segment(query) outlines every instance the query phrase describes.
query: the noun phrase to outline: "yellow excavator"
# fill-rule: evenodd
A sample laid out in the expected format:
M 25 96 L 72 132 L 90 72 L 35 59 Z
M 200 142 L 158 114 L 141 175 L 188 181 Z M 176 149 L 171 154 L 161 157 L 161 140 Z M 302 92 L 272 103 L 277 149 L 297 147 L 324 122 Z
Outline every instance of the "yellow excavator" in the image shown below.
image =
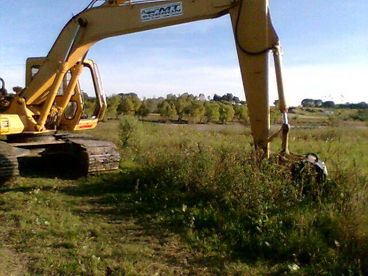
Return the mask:
M 303 157 L 290 154 L 288 150 L 288 139 L 289 127 L 287 115 L 288 109 L 285 98 L 282 71 L 282 53 L 279 39 L 271 20 L 268 0 L 169 0 L 155 1 L 149 0 L 137 1 L 115 0 L 93 0 L 84 10 L 72 18 L 64 27 L 47 56 L 40 58 L 28 58 L 26 65 L 26 88 L 14 87 L 15 96 L 11 97 L 6 93 L 5 83 L 2 79 L 0 119 L 0 134 L 7 137 L 6 142 L 0 142 L 0 177 L 8 178 L 18 174 L 18 158 L 26 156 L 67 154 L 77 159 L 84 173 L 98 173 L 118 169 L 119 152 L 112 143 L 69 133 L 73 131 L 77 131 L 95 128 L 98 122 L 103 117 L 106 110 L 106 100 L 102 87 L 97 65 L 87 58 L 88 51 L 96 43 L 106 38 L 200 20 L 216 18 L 230 14 L 250 119 L 252 133 L 257 154 L 261 158 L 270 158 L 270 142 L 276 135 L 270 135 L 270 114 L 268 88 L 268 55 L 272 51 L 275 63 L 279 100 L 279 106 L 283 121 L 282 130 L 283 147 L 280 156 L 282 162 L 289 160 L 297 161 L 304 158 L 324 172 L 326 167 L 314 154 Z M 84 115 L 82 91 L 78 80 L 84 69 L 90 73 L 97 99 L 96 110 L 88 119 Z

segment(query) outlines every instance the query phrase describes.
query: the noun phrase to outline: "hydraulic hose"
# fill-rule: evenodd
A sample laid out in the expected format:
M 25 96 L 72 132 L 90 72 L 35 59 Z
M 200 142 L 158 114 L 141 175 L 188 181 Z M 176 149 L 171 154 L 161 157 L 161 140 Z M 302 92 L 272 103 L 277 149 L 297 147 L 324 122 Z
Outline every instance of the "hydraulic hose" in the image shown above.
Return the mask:
M 252 56 L 256 56 L 264 54 L 275 49 L 275 47 L 270 47 L 266 49 L 260 51 L 254 52 L 248 50 L 240 44 L 240 42 L 238 36 L 238 30 L 240 19 L 242 9 L 244 0 L 240 0 L 239 9 L 235 27 L 235 34 L 234 34 L 237 46 L 245 53 Z

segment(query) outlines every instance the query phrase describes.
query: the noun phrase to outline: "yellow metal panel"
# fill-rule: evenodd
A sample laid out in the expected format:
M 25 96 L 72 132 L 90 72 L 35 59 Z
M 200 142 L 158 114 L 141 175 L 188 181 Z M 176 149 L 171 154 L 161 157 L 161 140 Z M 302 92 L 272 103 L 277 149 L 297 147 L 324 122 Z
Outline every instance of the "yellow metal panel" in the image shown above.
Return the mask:
M 21 119 L 18 115 L 0 115 L 0 135 L 16 134 L 21 133 L 22 133 L 24 129 L 24 125 Z
M 221 7 L 228 6 L 236 2 L 234 1 L 236 0 L 213 0 L 213 6 L 216 7 Z
M 93 129 L 97 126 L 98 120 L 99 119 L 94 119 L 96 120 L 80 120 L 79 124 L 77 125 L 76 126 L 74 130 L 82 130 Z
M 32 76 L 32 69 L 33 67 L 40 68 L 43 63 L 46 59 L 45 57 L 31 57 L 33 58 L 28 58 L 26 62 L 26 87 L 31 82 L 34 76 Z

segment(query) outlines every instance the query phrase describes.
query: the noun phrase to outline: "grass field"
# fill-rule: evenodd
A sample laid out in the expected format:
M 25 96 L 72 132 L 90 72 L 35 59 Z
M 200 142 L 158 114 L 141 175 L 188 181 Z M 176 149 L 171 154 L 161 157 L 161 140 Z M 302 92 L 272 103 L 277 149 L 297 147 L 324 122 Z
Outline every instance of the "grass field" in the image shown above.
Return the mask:
M 54 161 L 28 161 L 33 166 L 20 177 L 0 189 L 0 275 L 368 275 L 368 206 L 367 202 L 368 164 L 368 129 L 329 126 L 324 128 L 294 130 L 291 135 L 291 150 L 298 153 L 315 152 L 328 162 L 329 180 L 322 184 L 309 177 L 297 180 L 287 171 L 266 161 L 260 164 L 253 162 L 250 130 L 241 126 L 165 125 L 139 122 L 131 118 L 126 118 L 121 121 L 110 121 L 99 125 L 91 134 L 120 144 L 122 157 L 120 172 L 88 178 L 78 178 L 67 164 Z M 276 153 L 281 143 L 277 142 L 272 145 Z M 63 171 L 58 170 L 56 166 L 63 166 Z

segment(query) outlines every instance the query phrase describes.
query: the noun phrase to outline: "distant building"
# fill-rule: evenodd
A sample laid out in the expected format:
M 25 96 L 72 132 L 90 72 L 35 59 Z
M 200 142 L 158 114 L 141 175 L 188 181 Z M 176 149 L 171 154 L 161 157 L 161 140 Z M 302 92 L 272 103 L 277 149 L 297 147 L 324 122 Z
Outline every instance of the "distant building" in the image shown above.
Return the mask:
M 334 113 L 334 111 L 328 110 L 327 110 L 323 112 L 325 115 L 333 115 Z

